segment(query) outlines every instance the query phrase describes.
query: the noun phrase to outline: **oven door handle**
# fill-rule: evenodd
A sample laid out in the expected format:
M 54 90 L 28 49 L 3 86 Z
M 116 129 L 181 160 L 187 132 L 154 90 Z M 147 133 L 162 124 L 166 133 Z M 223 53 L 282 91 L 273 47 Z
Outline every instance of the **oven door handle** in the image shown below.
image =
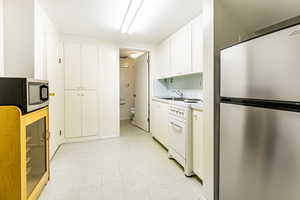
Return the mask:
M 179 125 L 174 122 L 171 122 L 171 124 L 172 126 L 177 128 L 178 129 L 182 130 L 183 128 L 183 127 Z

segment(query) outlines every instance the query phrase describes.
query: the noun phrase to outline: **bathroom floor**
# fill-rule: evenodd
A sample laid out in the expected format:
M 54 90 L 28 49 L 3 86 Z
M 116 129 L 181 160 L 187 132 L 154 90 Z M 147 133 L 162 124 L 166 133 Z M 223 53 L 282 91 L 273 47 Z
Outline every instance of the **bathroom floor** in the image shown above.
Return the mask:
M 121 138 L 101 140 L 83 143 L 67 144 L 62 146 L 57 153 L 51 164 L 51 179 L 40 196 L 39 200 L 201 200 L 202 187 L 199 181 L 195 178 L 189 178 L 185 177 L 182 169 L 173 160 L 169 160 L 167 156 L 167 151 L 151 138 L 151 135 L 133 126 L 127 122 L 121 122 Z

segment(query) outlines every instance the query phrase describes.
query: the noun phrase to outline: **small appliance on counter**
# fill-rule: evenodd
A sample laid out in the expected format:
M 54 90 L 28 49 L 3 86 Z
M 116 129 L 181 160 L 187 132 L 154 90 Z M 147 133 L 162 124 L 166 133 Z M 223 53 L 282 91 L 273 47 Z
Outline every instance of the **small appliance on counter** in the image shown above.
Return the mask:
M 0 106 L 16 106 L 20 108 L 23 114 L 25 114 L 41 108 L 45 107 L 49 105 L 49 85 L 48 81 L 42 80 L 38 80 L 26 78 L 18 78 L 0 77 Z

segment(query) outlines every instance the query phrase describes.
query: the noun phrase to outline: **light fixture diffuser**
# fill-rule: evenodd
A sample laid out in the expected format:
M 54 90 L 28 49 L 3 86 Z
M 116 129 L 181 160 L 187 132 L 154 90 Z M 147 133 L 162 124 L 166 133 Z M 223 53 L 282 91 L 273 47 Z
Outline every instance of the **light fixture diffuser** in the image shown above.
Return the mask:
M 132 33 L 131 28 L 144 2 L 144 0 L 130 0 L 130 2 L 124 17 L 121 27 L 121 33 L 123 34 L 128 33 L 126 34 L 130 34 Z

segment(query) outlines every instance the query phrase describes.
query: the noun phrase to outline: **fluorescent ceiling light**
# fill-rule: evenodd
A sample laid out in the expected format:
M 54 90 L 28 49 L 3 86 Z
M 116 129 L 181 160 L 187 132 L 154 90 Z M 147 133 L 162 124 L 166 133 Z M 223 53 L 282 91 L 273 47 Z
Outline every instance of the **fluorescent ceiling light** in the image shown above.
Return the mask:
M 135 20 L 137 15 L 141 8 L 144 2 L 144 0 L 130 0 L 130 2 L 125 15 L 124 19 L 122 23 L 121 29 L 121 33 L 123 34 L 127 33 L 130 34 L 132 33 L 131 28 Z

